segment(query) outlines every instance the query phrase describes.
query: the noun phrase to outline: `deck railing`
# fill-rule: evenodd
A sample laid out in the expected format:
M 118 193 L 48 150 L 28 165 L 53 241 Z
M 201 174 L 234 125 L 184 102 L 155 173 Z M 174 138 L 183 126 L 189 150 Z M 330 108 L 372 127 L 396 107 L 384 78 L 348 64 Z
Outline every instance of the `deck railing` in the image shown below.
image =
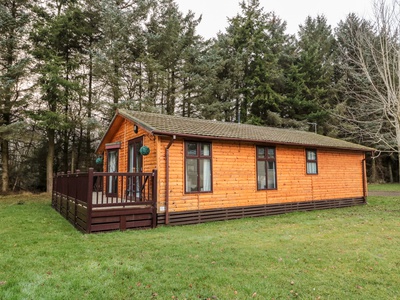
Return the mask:
M 54 176 L 53 189 L 52 206 L 78 229 L 86 233 L 119 229 L 123 230 L 131 228 L 144 228 L 155 227 L 157 223 L 156 217 L 157 211 L 157 169 L 150 173 L 119 173 L 97 172 L 90 168 L 88 173 L 58 174 Z
M 155 203 L 157 194 L 156 191 L 156 171 L 149 173 L 117 173 L 97 172 L 93 174 L 93 184 L 92 203 L 93 207 L 127 206 L 126 205 L 132 206 L 141 205 L 147 205 Z
M 123 173 L 95 172 L 90 168 L 88 173 L 69 173 L 65 174 L 61 173 L 54 176 L 53 192 L 81 202 L 85 203 L 90 207 L 101 207 L 148 205 L 156 204 L 157 198 L 157 171 L 145 173 Z
M 81 173 L 77 173 L 71 174 L 70 173 L 66 174 L 60 173 L 54 176 L 53 192 L 66 196 L 71 199 L 75 199 L 85 203 L 87 203 L 88 190 L 89 186 L 89 173 Z

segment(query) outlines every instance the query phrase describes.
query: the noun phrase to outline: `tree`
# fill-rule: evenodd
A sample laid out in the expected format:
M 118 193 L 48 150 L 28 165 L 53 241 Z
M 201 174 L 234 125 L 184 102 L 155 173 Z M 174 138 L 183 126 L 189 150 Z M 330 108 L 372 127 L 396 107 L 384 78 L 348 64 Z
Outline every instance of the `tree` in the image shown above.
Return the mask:
M 341 128 L 343 133 L 354 137 L 358 137 L 359 141 L 370 144 L 382 151 L 389 151 L 397 153 L 400 171 L 400 33 L 400 3 L 396 0 L 389 2 L 382 0 L 377 0 L 374 4 L 375 19 L 371 22 L 358 21 L 353 18 L 347 18 L 347 33 L 350 38 L 341 46 L 342 54 L 346 60 L 344 66 L 348 80 L 342 82 L 348 97 L 338 108 L 338 114 L 343 121 Z
M 270 112 L 280 113 L 280 106 L 285 97 L 285 84 L 284 67 L 287 63 L 287 58 L 292 46 L 292 37 L 285 34 L 286 24 L 273 13 L 265 13 L 261 7 L 259 0 L 249 0 L 240 3 L 241 13 L 230 19 L 226 34 L 219 35 L 218 42 L 222 52 L 222 66 L 220 76 L 225 82 L 230 84 L 229 90 L 223 97 L 228 99 L 223 101 L 232 105 L 236 121 L 264 124 L 270 124 Z M 226 76 L 231 81 L 225 81 Z
M 292 71 L 292 81 L 294 88 L 288 99 L 290 111 L 288 117 L 301 121 L 307 121 L 315 124 L 319 128 L 321 133 L 327 133 L 329 124 L 329 109 L 332 105 L 335 98 L 335 77 L 336 41 L 324 15 L 315 18 L 307 17 L 304 24 L 300 26 L 297 45 L 295 62 Z
M 48 143 L 47 169 L 47 192 L 52 191 L 53 166 L 55 158 L 55 138 L 60 135 L 60 144 L 62 144 L 62 153 L 61 168 L 66 172 L 69 166 L 73 167 L 69 160 L 69 154 L 70 150 L 69 143 L 70 136 L 74 137 L 74 131 L 79 123 L 72 119 L 74 109 L 81 106 L 79 101 L 82 97 L 83 88 L 81 79 L 82 75 L 79 71 L 84 47 L 87 40 L 87 24 L 82 11 L 73 1 L 56 2 L 55 7 L 50 7 L 36 6 L 36 20 L 31 36 L 34 47 L 32 53 L 36 62 L 35 70 L 38 74 L 38 84 L 40 88 L 41 98 L 33 110 L 32 118 L 36 119 L 43 130 L 45 130 Z
M 195 69 L 187 69 L 199 42 L 199 36 L 195 34 L 196 27 L 201 19 L 196 19 L 194 14 L 190 12 L 184 15 L 180 12 L 176 3 L 172 0 L 161 0 L 156 7 L 152 8 L 149 21 L 146 25 L 146 68 L 145 72 L 147 76 L 149 95 L 156 102 L 155 105 L 160 106 L 161 113 L 174 114 L 180 106 L 183 111 L 188 112 L 187 103 L 189 80 L 192 80 L 186 76 Z
M 87 73 L 86 80 L 84 85 L 86 86 L 87 102 L 85 106 L 87 111 L 86 116 L 86 142 L 85 146 L 86 154 L 86 169 L 90 168 L 92 161 L 92 153 L 95 153 L 92 149 L 92 130 L 96 127 L 97 121 L 93 117 L 95 99 L 94 76 L 94 53 L 98 44 L 102 37 L 100 29 L 100 9 L 97 4 L 96 0 L 91 1 L 86 1 L 86 7 L 83 14 L 86 16 L 86 35 L 87 39 L 86 46 L 84 50 L 87 58 L 86 62 Z
M 29 8 L 29 1 L 23 0 L 1 0 L 0 3 L 0 97 L 0 132 L 2 172 L 2 181 L 1 192 L 7 192 L 9 188 L 9 168 L 10 162 L 9 143 L 13 136 L 13 128 L 12 124 L 23 117 L 18 113 L 25 104 L 27 95 L 26 90 L 29 84 L 24 80 L 26 77 L 29 58 L 26 54 L 26 48 L 27 46 L 26 37 L 28 30 L 30 9 Z
M 101 37 L 97 43 L 94 53 L 94 74 L 103 87 L 103 96 L 102 100 L 107 110 L 103 112 L 109 119 L 114 113 L 115 108 L 122 106 L 129 108 L 139 109 L 141 105 L 143 88 L 142 81 L 143 65 L 142 61 L 145 54 L 144 43 L 144 23 L 148 14 L 149 8 L 154 1 L 119 1 L 103 0 L 98 3 L 98 7 L 100 15 L 99 24 L 99 32 Z

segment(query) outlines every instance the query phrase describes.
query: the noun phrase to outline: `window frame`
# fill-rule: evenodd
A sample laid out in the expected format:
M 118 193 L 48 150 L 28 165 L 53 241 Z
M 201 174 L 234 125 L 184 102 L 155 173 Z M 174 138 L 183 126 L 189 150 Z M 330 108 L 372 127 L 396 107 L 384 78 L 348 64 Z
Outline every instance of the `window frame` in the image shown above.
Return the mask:
M 317 149 L 305 149 L 306 165 L 305 164 L 306 170 L 306 174 L 309 175 L 318 175 L 318 154 Z M 314 172 L 309 172 L 308 168 L 308 164 L 311 163 L 315 164 L 315 167 L 316 171 Z M 309 159 L 308 154 L 310 152 L 314 152 L 315 156 L 315 160 L 313 159 Z
M 208 141 L 196 141 L 190 140 L 184 142 L 184 193 L 187 194 L 209 193 L 213 193 L 213 179 L 212 156 L 212 143 Z M 187 159 L 197 159 L 197 190 L 191 191 L 187 191 L 188 182 L 187 181 Z M 210 191 L 201 191 L 200 184 L 200 161 L 203 159 L 209 159 L 210 163 Z M 191 144 L 196 142 L 197 156 L 189 155 L 188 150 L 189 144 Z M 201 144 L 209 144 L 209 156 L 201 155 Z
M 278 188 L 277 175 L 277 166 L 276 159 L 277 155 L 275 146 L 256 146 L 256 182 L 257 190 L 259 191 L 272 190 L 277 190 Z M 265 164 L 265 168 L 266 186 L 265 188 L 259 187 L 258 179 L 259 173 L 258 161 L 262 161 L 266 162 Z M 274 177 L 275 187 L 273 188 L 269 188 L 268 185 L 268 162 L 274 162 L 275 172 Z M 258 154 L 258 150 L 259 148 L 263 148 L 265 152 L 266 153 L 265 158 L 259 158 Z M 273 148 L 274 152 L 274 158 L 269 158 L 268 155 L 268 150 Z

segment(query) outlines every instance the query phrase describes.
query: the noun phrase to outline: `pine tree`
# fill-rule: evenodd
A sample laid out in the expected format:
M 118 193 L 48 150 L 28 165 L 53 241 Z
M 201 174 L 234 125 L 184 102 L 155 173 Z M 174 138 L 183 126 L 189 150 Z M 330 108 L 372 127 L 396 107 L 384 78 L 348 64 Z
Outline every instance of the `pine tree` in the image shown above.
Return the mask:
M 47 170 L 47 191 L 50 192 L 52 188 L 52 180 L 55 149 L 55 136 L 61 136 L 62 152 L 61 169 L 66 172 L 69 167 L 73 168 L 70 162 L 70 137 L 74 135 L 77 122 L 71 118 L 75 115 L 73 111 L 81 98 L 83 90 L 80 69 L 80 63 L 82 59 L 83 49 L 87 40 L 86 33 L 87 24 L 82 10 L 72 2 L 56 3 L 55 7 L 49 6 L 48 8 L 36 7 L 37 16 L 32 35 L 33 46 L 32 53 L 36 60 L 36 71 L 39 75 L 38 82 L 41 92 L 41 100 L 42 104 L 38 103 L 38 107 L 32 115 L 46 132 L 48 143 Z
M 299 38 L 297 45 L 297 56 L 294 68 L 293 79 L 296 86 L 290 98 L 289 106 L 292 110 L 291 118 L 307 121 L 319 127 L 321 133 L 329 133 L 329 110 L 332 106 L 335 98 L 335 86 L 336 82 L 335 75 L 336 45 L 336 41 L 324 15 L 315 18 L 307 17 L 304 24 L 300 26 L 298 34 Z
M 195 29 L 200 20 L 195 18 L 194 14 L 190 12 L 184 16 L 179 10 L 175 2 L 171 0 L 161 0 L 156 7 L 152 8 L 150 19 L 146 27 L 146 47 L 147 51 L 146 73 L 148 77 L 148 84 L 149 96 L 153 98 L 162 113 L 173 114 L 178 111 L 179 105 L 184 110 L 189 111 L 185 108 L 186 102 L 183 107 L 181 102 L 185 101 L 183 93 L 187 94 L 188 78 L 184 79 L 183 68 L 190 66 L 191 53 L 196 48 L 199 38 L 195 33 Z M 186 85 L 184 93 L 182 84 Z
M 29 58 L 26 54 L 27 43 L 26 40 L 30 18 L 30 8 L 29 1 L 21 0 L 17 1 L 1 0 L 0 3 L 0 97 L 0 125 L 1 159 L 2 181 L 1 192 L 7 192 L 9 188 L 10 155 L 9 150 L 9 145 L 10 139 L 14 138 L 12 124 L 23 117 L 17 111 L 21 111 L 26 102 L 27 93 L 24 90 L 30 85 L 26 80 L 27 77 Z
M 144 31 L 145 23 L 152 1 L 137 1 L 133 2 L 129 1 L 121 1 L 101 0 L 98 5 L 100 14 L 99 30 L 101 34 L 101 38 L 96 46 L 96 50 L 94 54 L 94 74 L 98 80 L 106 89 L 103 90 L 103 102 L 106 108 L 105 113 L 109 119 L 114 113 L 115 108 L 120 107 L 124 107 L 134 109 L 140 109 L 142 104 L 143 92 L 143 57 L 145 56 L 144 41 Z
M 229 90 L 229 99 L 226 103 L 231 103 L 235 116 L 236 121 L 263 124 L 269 124 L 270 112 L 280 113 L 280 106 L 284 99 L 285 85 L 284 67 L 287 63 L 287 56 L 292 46 L 292 37 L 285 34 L 286 24 L 273 13 L 265 13 L 261 7 L 259 0 L 248 0 L 240 3 L 241 13 L 230 19 L 226 34 L 219 35 L 218 42 L 223 57 L 220 78 L 230 85 Z M 229 81 L 225 80 L 228 76 Z

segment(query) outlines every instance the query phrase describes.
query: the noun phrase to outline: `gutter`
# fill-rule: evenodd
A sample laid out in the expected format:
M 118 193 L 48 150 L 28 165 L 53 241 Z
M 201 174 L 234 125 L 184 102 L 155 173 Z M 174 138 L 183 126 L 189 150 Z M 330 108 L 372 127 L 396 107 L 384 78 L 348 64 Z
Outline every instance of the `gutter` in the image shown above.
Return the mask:
M 364 155 L 364 159 L 362 161 L 362 176 L 363 192 L 363 197 L 366 204 L 367 204 L 367 191 L 366 174 L 366 159 Z
M 176 139 L 176 135 L 173 135 L 169 143 L 166 148 L 166 174 L 165 193 L 165 224 L 168 225 L 169 223 L 169 150 L 173 143 Z

